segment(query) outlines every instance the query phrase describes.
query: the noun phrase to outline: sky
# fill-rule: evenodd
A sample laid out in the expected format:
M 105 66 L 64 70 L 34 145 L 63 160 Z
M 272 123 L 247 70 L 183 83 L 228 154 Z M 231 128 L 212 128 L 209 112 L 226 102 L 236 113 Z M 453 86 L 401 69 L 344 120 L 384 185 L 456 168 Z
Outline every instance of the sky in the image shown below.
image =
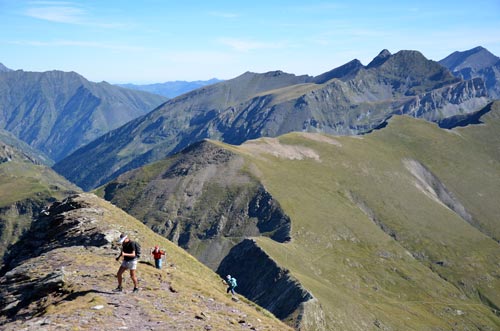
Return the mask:
M 383 48 L 395 53 L 400 50 L 418 50 L 429 59 L 438 61 L 455 51 L 464 51 L 481 45 L 500 57 L 500 0 L 487 0 L 355 1 L 255 0 L 251 1 L 189 0 L 134 0 L 44 1 L 0 0 L 0 63 L 14 70 L 37 71 L 59 70 L 74 71 L 95 82 L 148 84 L 179 80 L 189 81 L 233 78 L 247 71 L 260 73 L 277 70 L 295 74 L 315 76 L 356 59 L 367 65 Z

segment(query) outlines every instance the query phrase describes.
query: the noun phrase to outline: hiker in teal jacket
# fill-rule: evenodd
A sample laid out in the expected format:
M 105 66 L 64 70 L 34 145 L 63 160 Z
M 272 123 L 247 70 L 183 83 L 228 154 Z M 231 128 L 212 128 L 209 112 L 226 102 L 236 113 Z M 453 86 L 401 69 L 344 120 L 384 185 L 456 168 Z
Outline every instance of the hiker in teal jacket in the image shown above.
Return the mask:
M 227 293 L 231 292 L 231 293 L 234 297 L 235 293 L 235 287 L 237 287 L 237 282 L 235 278 L 230 275 L 228 275 L 227 274 L 226 279 L 224 282 L 227 286 L 228 284 Z

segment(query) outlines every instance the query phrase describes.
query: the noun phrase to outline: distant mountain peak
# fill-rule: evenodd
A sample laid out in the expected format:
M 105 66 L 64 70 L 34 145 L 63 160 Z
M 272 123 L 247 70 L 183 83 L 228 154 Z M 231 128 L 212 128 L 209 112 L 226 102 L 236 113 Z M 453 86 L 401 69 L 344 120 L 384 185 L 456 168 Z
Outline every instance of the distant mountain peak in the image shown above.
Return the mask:
M 386 49 L 383 49 L 378 55 L 377 57 L 383 57 L 385 58 L 391 56 L 389 55 L 393 55 Z
M 335 78 L 340 79 L 349 79 L 359 71 L 363 66 L 361 62 L 357 59 L 355 59 L 339 67 L 324 73 L 315 77 L 314 77 L 313 81 L 318 84 L 322 84 L 330 80 Z
M 454 52 L 445 58 L 438 62 L 451 70 L 451 71 L 455 72 L 460 71 L 466 68 L 469 68 L 475 71 L 494 65 L 500 61 L 500 58 L 496 56 L 490 52 L 485 48 L 481 46 L 476 47 L 462 52 L 458 51 Z
M 8 72 L 13 71 L 13 70 L 7 67 L 1 63 L 0 64 L 0 72 Z
M 481 46 L 478 46 L 470 50 L 473 51 L 477 52 L 480 51 L 487 51 L 487 49 Z
M 383 49 L 367 66 L 367 68 L 370 68 L 379 66 L 383 64 L 387 59 L 391 57 L 392 54 L 386 49 Z

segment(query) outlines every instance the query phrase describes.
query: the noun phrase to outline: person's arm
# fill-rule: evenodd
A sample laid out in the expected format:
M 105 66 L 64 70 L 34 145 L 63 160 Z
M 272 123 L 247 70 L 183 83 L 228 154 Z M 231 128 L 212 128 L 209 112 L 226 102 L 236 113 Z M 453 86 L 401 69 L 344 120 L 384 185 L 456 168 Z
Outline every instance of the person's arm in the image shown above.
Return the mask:
M 136 256 L 135 251 L 135 250 L 131 253 L 122 253 L 122 256 L 127 257 L 134 257 Z
M 123 250 L 121 255 L 125 257 L 134 257 L 136 256 L 135 251 L 134 249 L 132 252 L 133 253 L 124 253 Z
M 123 253 L 123 248 L 122 250 L 121 248 L 120 253 L 116 258 L 116 262 L 117 261 L 121 258 L 119 257 L 122 257 Z

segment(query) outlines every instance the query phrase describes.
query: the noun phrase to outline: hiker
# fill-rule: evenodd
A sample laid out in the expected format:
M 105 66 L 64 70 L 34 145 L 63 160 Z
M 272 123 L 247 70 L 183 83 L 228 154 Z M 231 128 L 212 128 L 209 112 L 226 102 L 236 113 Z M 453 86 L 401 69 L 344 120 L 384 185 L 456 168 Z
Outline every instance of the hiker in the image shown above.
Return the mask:
M 226 278 L 227 279 L 222 281 L 227 285 L 228 285 L 227 292 L 228 294 L 230 291 L 233 297 L 235 294 L 235 287 L 237 287 L 237 282 L 235 278 L 230 275 L 227 275 Z
M 162 263 L 162 255 L 164 256 L 166 255 L 165 251 L 160 249 L 158 245 L 155 245 L 155 247 L 151 249 L 151 254 L 152 254 L 155 261 L 155 266 L 157 269 L 161 269 Z
M 140 248 L 139 244 L 134 241 L 130 240 L 126 234 L 122 233 L 120 236 L 119 242 L 122 246 L 120 254 L 116 259 L 118 261 L 123 256 L 123 261 L 117 273 L 118 287 L 113 292 L 122 292 L 122 276 L 126 269 L 130 270 L 130 275 L 133 282 L 134 286 L 133 292 L 138 292 L 138 282 L 136 274 L 137 262 L 140 255 Z

